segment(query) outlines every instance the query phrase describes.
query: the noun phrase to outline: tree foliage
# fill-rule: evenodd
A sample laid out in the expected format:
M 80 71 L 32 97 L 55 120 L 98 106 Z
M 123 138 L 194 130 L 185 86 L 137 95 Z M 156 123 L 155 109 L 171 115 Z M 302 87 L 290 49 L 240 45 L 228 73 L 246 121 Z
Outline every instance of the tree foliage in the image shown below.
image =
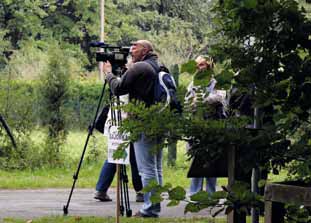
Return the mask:
M 49 46 L 50 41 L 53 39 L 58 41 L 67 47 L 72 49 L 72 56 L 80 59 L 85 67 L 90 69 L 94 62 L 94 53 L 89 46 L 90 41 L 99 41 L 99 17 L 99 1 L 95 0 L 87 1 L 77 1 L 69 0 L 53 1 L 49 0 L 41 1 L 37 0 L 17 1 L 0 0 L 0 26 L 1 30 L 0 35 L 3 39 L 0 43 L 3 48 L 1 48 L 2 60 L 2 64 L 6 64 L 9 57 L 16 49 L 20 49 L 22 42 L 31 39 L 35 40 L 34 44 L 41 50 L 46 50 Z M 105 39 L 109 44 L 127 45 L 134 40 L 142 38 L 146 38 L 156 40 L 155 45 L 168 46 L 168 41 L 153 38 L 155 35 L 170 36 L 180 39 L 188 45 L 190 36 L 197 41 L 196 47 L 192 47 L 192 52 L 200 44 L 206 44 L 205 33 L 209 31 L 210 24 L 209 21 L 210 16 L 208 13 L 209 4 L 198 1 L 148 1 L 142 0 L 131 2 L 121 0 L 106 1 L 105 10 Z M 185 53 L 180 51 L 178 52 L 170 52 L 172 56 L 177 56 L 182 57 Z
M 49 53 L 49 64 L 46 73 L 42 78 L 41 90 L 42 98 L 42 120 L 44 120 L 43 124 L 47 126 L 48 130 L 46 149 L 47 154 L 49 154 L 48 158 L 51 164 L 60 160 L 60 150 L 63 143 L 66 138 L 67 129 L 66 128 L 66 117 L 67 113 L 64 106 L 65 102 L 68 97 L 68 84 L 70 75 L 68 67 L 68 61 L 63 55 L 62 50 L 55 48 Z
M 310 143 L 307 138 L 310 136 L 310 125 L 306 125 L 310 120 L 310 102 L 307 98 L 311 91 L 310 86 L 310 55 L 311 43 L 310 39 L 311 27 L 311 22 L 305 17 L 305 13 L 301 11 L 298 4 L 294 1 L 287 0 L 277 1 L 252 1 L 225 1 L 215 9 L 219 12 L 218 17 L 218 25 L 223 34 L 223 38 L 219 43 L 215 45 L 215 52 L 222 55 L 222 57 L 230 59 L 233 71 L 239 71 L 239 74 L 234 79 L 239 89 L 244 89 L 249 92 L 253 90 L 249 86 L 255 83 L 256 89 L 256 95 L 252 96 L 254 105 L 264 110 L 265 107 L 272 107 L 272 111 L 264 113 L 265 117 L 271 115 L 277 131 L 283 134 L 292 143 L 279 154 L 279 161 L 286 163 L 298 157 L 308 161 L 310 152 Z M 300 132 L 299 137 L 294 134 L 298 131 Z M 272 155 L 275 150 L 269 151 Z

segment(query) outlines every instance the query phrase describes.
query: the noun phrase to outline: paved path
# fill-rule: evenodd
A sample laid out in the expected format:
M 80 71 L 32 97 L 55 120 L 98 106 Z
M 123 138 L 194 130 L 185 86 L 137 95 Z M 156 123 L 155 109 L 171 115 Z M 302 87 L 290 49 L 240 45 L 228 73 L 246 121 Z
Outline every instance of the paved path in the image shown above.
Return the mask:
M 63 207 L 67 201 L 70 189 L 39 189 L 37 190 L 0 190 L 0 223 L 2 218 L 10 217 L 26 219 L 31 219 L 46 216 L 58 216 L 63 215 Z M 115 200 L 115 189 L 109 189 L 109 194 L 113 200 L 112 202 L 99 202 L 93 198 L 94 190 L 92 189 L 75 189 L 69 207 L 69 216 L 91 216 L 114 217 L 116 204 Z M 162 209 L 160 217 L 182 217 L 205 216 L 209 216 L 210 214 L 208 210 L 203 210 L 198 213 L 187 213 L 185 216 L 183 212 L 184 211 L 185 203 L 181 203 L 180 205 L 173 207 L 166 207 L 167 201 L 162 202 Z M 134 214 L 138 211 L 142 203 L 135 202 L 135 193 L 133 190 L 129 190 L 131 208 Z

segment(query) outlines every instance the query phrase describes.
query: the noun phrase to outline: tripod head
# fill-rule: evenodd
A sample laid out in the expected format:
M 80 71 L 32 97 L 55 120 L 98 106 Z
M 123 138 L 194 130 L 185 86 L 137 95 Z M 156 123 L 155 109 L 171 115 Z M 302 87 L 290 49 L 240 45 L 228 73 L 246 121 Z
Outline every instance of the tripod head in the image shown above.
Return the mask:
M 17 147 L 16 144 L 15 140 L 14 139 L 13 135 L 10 130 L 10 129 L 2 115 L 0 113 L 0 122 L 2 126 L 5 130 L 11 141 L 15 149 Z

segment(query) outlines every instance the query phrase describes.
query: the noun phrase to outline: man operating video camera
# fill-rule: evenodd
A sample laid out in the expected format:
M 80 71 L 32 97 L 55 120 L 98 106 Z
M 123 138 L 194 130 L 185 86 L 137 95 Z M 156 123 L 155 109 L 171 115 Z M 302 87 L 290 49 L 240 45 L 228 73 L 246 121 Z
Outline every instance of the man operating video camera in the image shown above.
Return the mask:
M 157 74 L 160 69 L 158 62 L 158 57 L 154 52 L 152 44 L 147 40 L 138 40 L 131 45 L 131 55 L 134 64 L 119 78 L 112 73 L 112 64 L 108 61 L 103 63 L 103 73 L 104 71 L 108 83 L 113 94 L 117 96 L 129 94 L 130 100 L 136 100 L 144 102 L 148 107 L 154 103 L 154 84 L 157 77 Z M 134 143 L 135 154 L 140 176 L 144 187 L 148 185 L 151 180 L 155 179 L 162 186 L 162 150 L 158 150 L 156 154 L 152 149 L 157 142 L 149 139 L 142 133 L 139 140 Z M 144 204 L 142 207 L 134 216 L 139 217 L 158 217 L 160 212 L 160 203 L 154 204 L 151 203 L 150 199 L 152 192 L 144 193 Z

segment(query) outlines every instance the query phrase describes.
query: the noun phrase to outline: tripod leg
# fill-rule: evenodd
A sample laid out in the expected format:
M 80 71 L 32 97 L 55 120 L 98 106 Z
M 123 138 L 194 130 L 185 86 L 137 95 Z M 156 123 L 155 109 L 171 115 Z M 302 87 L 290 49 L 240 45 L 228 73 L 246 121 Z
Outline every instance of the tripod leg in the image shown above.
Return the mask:
M 116 221 L 117 223 L 119 222 L 120 214 L 120 165 L 118 164 L 116 164 L 117 170 L 117 184 L 116 199 Z
M 124 188 L 124 176 L 123 171 L 124 173 L 124 168 L 123 166 L 125 165 L 120 165 L 120 171 L 121 187 L 121 192 L 122 200 L 121 198 L 122 205 L 121 203 L 123 210 L 127 210 L 126 201 L 126 196 Z M 122 217 L 124 213 L 123 211 L 122 215 Z
M 15 149 L 17 146 L 12 133 L 10 130 L 10 129 L 5 120 L 2 116 L 1 114 L 0 117 L 0 122 L 6 131 L 6 132 L 10 139 Z
M 67 204 L 63 206 L 63 210 L 65 216 L 66 215 L 68 214 L 68 208 L 70 203 L 74 188 L 75 188 L 75 185 L 78 178 L 79 173 L 83 160 L 87 146 L 89 139 L 91 135 L 90 132 L 87 137 L 86 142 L 84 146 L 84 148 L 81 156 L 77 170 L 73 176 L 74 182 L 73 180 L 73 185 L 72 185 L 70 193 L 68 199 Z
M 68 214 L 68 210 L 71 199 L 76 182 L 77 181 L 80 170 L 84 157 L 87 146 L 91 135 L 92 135 L 95 125 L 96 120 L 98 113 L 104 94 L 107 82 L 105 81 L 101 94 L 97 107 L 95 115 L 93 121 L 92 125 L 88 127 L 88 134 L 84 147 L 80 160 L 78 166 L 77 170 L 73 176 L 73 180 L 74 179 L 68 199 L 66 205 L 63 206 L 63 211 L 64 215 L 66 215 Z
M 120 165 L 120 196 L 121 198 L 120 203 L 120 207 L 121 215 L 124 216 L 124 212 L 125 208 L 124 209 L 125 195 L 123 185 L 124 180 L 123 175 L 123 165 Z M 125 206 L 126 208 L 126 205 Z
M 124 165 L 122 165 L 122 170 L 123 168 L 122 174 L 123 180 L 124 178 L 123 183 L 123 187 L 125 200 L 126 214 L 127 217 L 131 217 L 132 215 L 132 210 L 130 208 L 129 196 L 128 187 L 128 177 L 126 171 L 126 166 Z

